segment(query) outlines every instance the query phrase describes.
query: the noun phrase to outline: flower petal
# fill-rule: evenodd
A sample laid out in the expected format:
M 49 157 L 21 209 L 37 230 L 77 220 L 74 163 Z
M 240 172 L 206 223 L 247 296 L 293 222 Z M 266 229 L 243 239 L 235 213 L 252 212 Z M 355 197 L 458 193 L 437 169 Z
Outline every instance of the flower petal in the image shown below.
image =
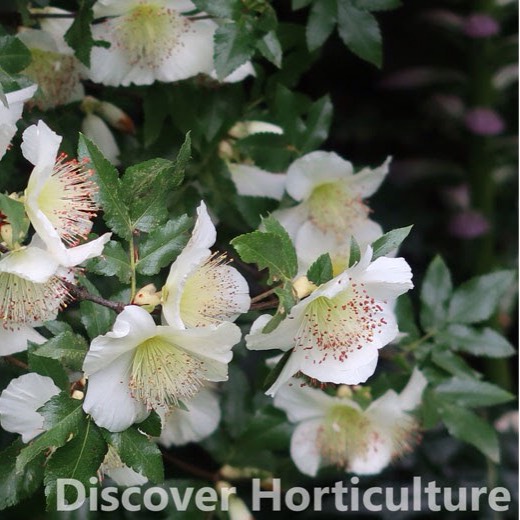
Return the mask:
M 286 189 L 290 196 L 299 201 L 307 199 L 310 195 L 315 187 L 325 183 L 329 183 L 340 180 L 350 180 L 353 173 L 353 168 L 351 163 L 332 152 L 314 151 L 298 159 L 292 163 L 287 172 L 287 180 Z
M 23 278 L 36 283 L 45 283 L 55 274 L 59 266 L 58 262 L 47 252 L 32 245 L 21 249 L 13 251 L 5 255 L 0 261 L 0 272 L 15 274 Z
M 119 148 L 113 134 L 105 122 L 98 116 L 94 114 L 87 114 L 82 123 L 82 132 L 97 145 L 102 154 L 113 164 L 117 166 L 120 164 L 119 156 L 120 152 Z
M 274 398 L 274 405 L 279 408 L 285 411 L 288 417 L 291 422 L 299 422 L 310 419 L 321 417 L 325 415 L 328 407 L 334 404 L 335 398 L 328 395 L 322 391 L 305 385 L 302 380 L 292 379 L 289 383 L 281 387 Z
M 305 223 L 309 216 L 309 211 L 306 203 L 302 203 L 291 208 L 287 208 L 276 210 L 271 214 L 286 230 L 293 240 L 296 236 L 301 226 Z
M 98 426 L 105 428 L 113 432 L 123 431 L 135 423 L 144 420 L 149 414 L 145 405 L 132 398 L 129 387 L 129 378 L 133 357 L 133 352 L 128 352 L 105 364 L 107 365 L 89 376 L 87 391 L 83 407 L 86 413 L 90 414 Z
M 291 457 L 298 469 L 304 474 L 311 476 L 316 476 L 321 462 L 321 457 L 319 452 L 317 440 L 319 430 L 321 426 L 321 419 L 313 419 L 300 423 L 292 434 L 290 449 Z
M 349 181 L 349 187 L 362 198 L 367 198 L 377 191 L 389 172 L 389 165 L 392 159 L 391 157 L 388 157 L 381 166 L 374 169 L 366 168 L 355 174 Z
M 45 430 L 44 426 L 44 417 L 36 411 L 52 397 L 60 393 L 60 389 L 55 385 L 51 378 L 34 373 L 29 373 L 12 380 L 2 393 L 0 397 L 0 424 L 7 431 L 21 434 L 23 443 L 27 443 Z
M 8 322 L 0 320 L 0 356 L 6 356 L 15 353 L 27 350 L 28 346 L 28 341 L 38 344 L 42 344 L 48 340 L 40 334 L 32 327 L 25 325 L 10 325 Z
M 271 198 L 277 200 L 281 200 L 283 196 L 285 188 L 286 174 L 272 173 L 253 166 L 242 164 L 234 164 L 230 163 L 228 166 L 233 181 L 237 189 L 239 195 Z
M 35 167 L 32 172 L 29 180 L 27 189 L 30 191 L 34 185 L 40 185 L 41 182 L 48 179 L 52 173 L 58 151 L 62 138 L 50 129 L 44 122 L 40 120 L 37 125 L 32 125 L 25 130 L 22 137 L 23 141 L 21 145 L 22 152 L 25 158 L 32 163 Z
M 414 409 L 421 403 L 424 390 L 429 383 L 421 371 L 416 367 L 415 367 L 409 380 L 406 386 L 399 395 L 399 403 L 402 410 L 410 411 Z

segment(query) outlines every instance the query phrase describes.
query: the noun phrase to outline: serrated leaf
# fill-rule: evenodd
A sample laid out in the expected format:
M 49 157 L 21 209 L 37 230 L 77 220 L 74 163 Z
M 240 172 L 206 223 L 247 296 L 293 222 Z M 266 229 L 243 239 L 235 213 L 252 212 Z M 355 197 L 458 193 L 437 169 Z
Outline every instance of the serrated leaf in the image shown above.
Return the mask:
M 177 172 L 174 162 L 165 159 L 157 158 L 140 163 L 127 169 L 121 181 L 121 192 L 125 203 L 129 210 L 132 231 L 136 230 L 148 232 L 158 227 L 166 220 L 168 215 L 167 202 L 172 190 L 178 186 L 182 180 L 183 175 Z
M 317 286 L 319 286 L 329 281 L 333 278 L 333 268 L 331 259 L 329 254 L 325 253 L 318 258 L 310 267 L 307 272 L 307 277 L 309 281 L 313 283 Z
M 43 344 L 39 346 L 36 352 L 37 355 L 60 361 L 72 370 L 81 370 L 86 353 L 88 349 L 88 345 L 84 338 L 78 334 L 75 334 L 71 331 L 65 331 L 60 333 Z
M 353 235 L 352 237 L 351 235 L 350 244 L 349 259 L 348 263 L 349 267 L 351 267 L 360 261 L 361 257 L 361 250 L 359 244 Z
M 113 433 L 103 430 L 104 437 L 107 441 L 118 453 L 123 463 L 140 473 L 154 483 L 162 482 L 164 479 L 164 471 L 161 453 L 155 443 L 146 436 L 140 433 L 135 428 L 131 428 L 119 433 Z
M 19 471 L 16 470 L 16 460 L 21 449 L 25 446 L 19 438 L 6 449 L 0 452 L 0 510 L 3 510 L 16 504 L 33 494 L 39 487 L 43 479 L 44 465 L 44 458 L 43 454 L 36 457 Z
M 276 280 L 290 281 L 297 273 L 297 261 L 296 252 L 289 236 L 285 229 L 273 217 L 269 217 L 263 220 L 263 225 L 266 232 L 257 231 L 239 236 L 232 240 L 231 243 L 238 253 L 244 262 L 252 263 L 256 263 L 260 269 L 269 269 L 269 275 L 268 284 Z
M 45 431 L 23 449 L 21 451 L 16 461 L 16 470 L 20 471 L 43 451 L 49 448 L 57 448 L 63 446 L 75 436 L 79 432 L 82 423 L 85 419 L 85 415 L 82 409 L 82 401 L 71 399 L 65 391 L 51 398 L 45 405 L 37 410 L 44 418 L 44 425 Z
M 500 358 L 512 356 L 515 352 L 515 350 L 508 340 L 493 329 L 487 328 L 480 330 L 462 325 L 454 324 L 437 334 L 436 340 L 444 343 L 449 346 L 452 350 L 468 353 L 477 356 L 481 356 L 493 358 Z
M 253 54 L 256 43 L 254 35 L 244 26 L 234 23 L 227 23 L 217 28 L 214 37 L 214 60 L 217 77 L 222 80 L 247 61 Z
M 80 304 L 81 318 L 81 322 L 84 326 L 90 339 L 93 339 L 98 336 L 104 334 L 110 330 L 115 320 L 116 314 L 113 310 L 90 301 L 82 301 Z M 80 277 L 80 282 L 90 293 L 99 296 L 100 294 L 96 287 L 87 279 L 84 277 Z
M 7 221 L 12 227 L 13 245 L 16 243 L 22 243 L 27 233 L 30 223 L 25 211 L 24 204 L 11 198 L 4 194 L 0 194 L 0 210 L 5 216 Z
M 409 227 L 400 228 L 392 230 L 385 234 L 374 242 L 372 245 L 373 251 L 372 261 L 380 257 L 384 256 L 397 249 L 409 234 L 413 226 L 407 226 Z
M 83 485 L 87 491 L 86 496 L 91 487 L 90 478 L 95 477 L 105 457 L 108 447 L 99 429 L 92 420 L 87 420 L 82 423 L 79 431 L 70 442 L 53 453 L 46 466 L 44 479 L 47 511 L 56 510 L 57 504 L 57 479 L 74 479 Z M 76 500 L 76 490 L 69 486 L 65 489 L 64 498 L 70 504 Z
M 435 348 L 432 353 L 431 358 L 434 364 L 441 368 L 450 374 L 459 377 L 470 378 L 474 379 L 479 377 L 481 375 L 474 370 L 459 356 L 448 350 L 442 350 L 438 348 Z
M 191 158 L 191 148 L 192 144 L 191 139 L 191 131 L 187 131 L 184 141 L 180 148 L 176 158 L 174 164 L 176 175 L 181 176 L 181 180 L 184 177 L 186 169 Z
M 31 343 L 28 352 L 28 359 L 29 369 L 33 372 L 35 372 L 43 376 L 50 377 L 60 389 L 65 391 L 69 389 L 69 381 L 66 373 L 60 362 L 55 359 L 39 355 L 39 347 Z
M 94 18 L 92 7 L 92 2 L 84 0 L 79 0 L 79 8 L 74 17 L 73 22 L 63 37 L 67 43 L 74 51 L 75 56 L 87 67 L 90 67 L 90 58 L 92 47 L 96 44 L 92 36 L 91 24 Z
M 91 259 L 87 262 L 86 267 L 88 272 L 105 276 L 116 276 L 123 283 L 128 283 L 131 276 L 131 269 L 129 261 L 129 254 L 123 248 L 120 242 L 113 241 L 109 241 L 104 247 L 101 255 Z
M 453 289 L 450 272 L 443 260 L 440 256 L 436 256 L 430 264 L 426 272 L 422 285 L 420 298 L 422 303 L 421 310 L 421 324 L 425 330 L 437 327 L 445 323 L 447 316 L 447 305 Z
M 98 187 L 98 191 L 94 193 L 96 201 L 100 203 L 104 213 L 104 219 L 108 226 L 123 239 L 128 240 L 132 237 L 132 228 L 128 209 L 123 200 L 121 189 L 121 183 L 116 168 L 104 157 L 95 144 L 88 139 L 84 135 L 80 134 L 78 149 L 78 157 L 81 159 L 87 159 L 94 172 L 94 180 Z
M 236 0 L 193 0 L 193 4 L 200 10 L 210 15 L 220 18 L 233 18 L 234 12 L 240 7 L 240 3 Z
M 2 35 L 0 38 L 0 67 L 7 73 L 13 74 L 24 70 L 31 62 L 31 55 L 30 51 L 20 39 L 11 35 Z
M 279 40 L 277 36 L 275 31 L 271 31 L 264 35 L 262 39 L 258 41 L 257 46 L 258 49 L 264 57 L 276 66 L 276 67 L 281 68 L 282 62 L 282 48 Z
M 368 12 L 358 8 L 354 4 L 351 0 L 342 0 L 338 2 L 338 31 L 341 38 L 347 47 L 362 59 L 371 63 L 378 67 L 381 67 L 382 61 L 382 40 L 379 26 L 374 16 Z
M 486 382 L 473 379 L 453 377 L 447 381 L 437 386 L 435 392 L 445 400 L 463 406 L 470 407 L 491 406 L 511 401 L 514 397 L 512 394 L 493 384 Z
M 150 276 L 155 274 L 172 262 L 178 254 L 182 251 L 188 240 L 188 232 L 192 224 L 192 219 L 186 215 L 177 218 L 169 221 L 159 229 L 149 234 L 142 242 L 139 247 L 139 259 L 136 265 L 136 269 L 139 273 Z
M 295 292 L 294 294 L 293 284 L 288 280 L 283 286 L 275 289 L 274 294 L 278 297 L 279 303 L 278 312 L 283 315 L 287 315 L 296 303 Z
M 337 23 L 337 0 L 318 0 L 313 3 L 309 16 L 306 28 L 306 39 L 309 50 L 313 51 L 321 47 L 332 33 Z
M 136 426 L 139 430 L 148 435 L 155 437 L 159 437 L 161 433 L 162 427 L 161 417 L 160 417 L 155 410 L 152 410 L 148 417 L 143 421 L 137 424 Z
M 489 319 L 495 311 L 501 298 L 512 285 L 515 279 L 515 273 L 511 271 L 498 271 L 493 273 L 473 278 L 460 286 L 455 290 L 449 304 L 448 313 L 448 320 L 453 323 L 462 323 L 467 324 L 480 322 Z
M 486 421 L 471 411 L 463 407 L 454 405 L 447 403 L 443 403 L 439 410 L 440 415 L 450 434 L 454 437 L 470 444 L 474 446 L 486 456 L 496 463 L 499 463 L 500 457 L 500 452 L 497 434 L 493 427 Z
M 299 148 L 302 154 L 317 149 L 328 137 L 333 115 L 333 105 L 328 94 L 315 102 L 311 105 L 307 113 L 306 120 L 306 129 L 303 138 L 298 141 Z

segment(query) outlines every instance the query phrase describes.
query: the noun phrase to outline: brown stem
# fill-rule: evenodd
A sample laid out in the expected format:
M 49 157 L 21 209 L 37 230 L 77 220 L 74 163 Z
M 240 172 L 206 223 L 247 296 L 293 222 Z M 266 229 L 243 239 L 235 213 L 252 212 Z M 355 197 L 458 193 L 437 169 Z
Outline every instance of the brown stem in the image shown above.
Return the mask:
M 256 296 L 251 299 L 251 304 L 254 304 L 262 300 L 268 296 L 274 293 L 275 291 L 278 287 L 274 287 Z
M 28 371 L 29 367 L 25 362 L 19 360 L 13 356 L 4 356 L 4 358 L 8 363 Z
M 273 300 L 265 302 L 255 303 L 254 303 L 250 306 L 250 310 L 260 310 L 277 308 L 279 304 L 278 300 Z
M 0 253 L 6 253 L 10 252 L 9 248 L 8 248 L 2 244 L 0 244 Z
M 72 297 L 80 301 L 86 300 L 93 302 L 111 309 L 118 313 L 122 312 L 126 305 L 122 302 L 117 302 L 111 301 L 99 296 L 94 295 L 88 292 L 87 289 L 78 286 L 66 281 L 63 282 L 67 287 Z
M 213 472 L 200 468 L 189 463 L 181 460 L 169 453 L 165 451 L 161 450 L 163 455 L 164 459 L 181 469 L 197 477 L 207 480 L 211 481 L 216 482 L 220 480 L 220 476 L 219 471 Z

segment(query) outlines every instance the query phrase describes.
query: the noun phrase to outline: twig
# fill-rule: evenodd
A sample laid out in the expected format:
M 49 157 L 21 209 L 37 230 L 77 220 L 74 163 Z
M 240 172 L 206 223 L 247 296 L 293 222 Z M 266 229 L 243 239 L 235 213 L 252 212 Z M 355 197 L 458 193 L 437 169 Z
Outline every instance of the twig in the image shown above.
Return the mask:
M 122 312 L 126 305 L 122 302 L 115 302 L 93 294 L 89 293 L 87 289 L 78 286 L 64 280 L 64 283 L 67 287 L 72 297 L 80 301 L 86 300 L 93 302 L 111 309 L 118 313 Z
M 216 482 L 220 480 L 220 476 L 219 471 L 213 472 L 194 466 L 187 462 L 183 461 L 179 459 L 173 455 L 165 451 L 161 450 L 164 458 L 176 466 L 189 473 L 197 477 L 207 480 L 211 481 Z
M 279 304 L 278 300 L 273 300 L 265 302 L 255 303 L 254 303 L 250 306 L 250 310 L 260 310 L 277 308 Z
M 29 367 L 26 363 L 22 362 L 24 361 L 19 360 L 13 356 L 8 355 L 10 356 L 4 356 L 4 358 L 8 363 L 28 371 Z
M 274 293 L 278 287 L 274 287 L 256 296 L 251 299 L 251 303 L 254 304 L 262 300 L 268 296 Z

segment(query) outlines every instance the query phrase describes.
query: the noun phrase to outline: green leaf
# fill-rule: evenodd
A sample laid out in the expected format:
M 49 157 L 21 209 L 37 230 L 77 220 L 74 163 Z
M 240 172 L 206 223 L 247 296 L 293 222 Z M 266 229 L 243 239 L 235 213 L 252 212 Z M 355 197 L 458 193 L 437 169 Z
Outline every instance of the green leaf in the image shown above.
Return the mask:
M 313 3 L 309 16 L 306 29 L 306 39 L 309 50 L 313 51 L 321 47 L 332 33 L 337 23 L 337 0 L 318 0 Z
M 480 374 L 474 370 L 459 356 L 448 350 L 444 350 L 437 348 L 433 350 L 431 357 L 433 363 L 447 372 L 452 375 L 461 378 L 469 378 L 474 379 L 480 377 Z
M 329 254 L 327 253 L 322 255 L 312 264 L 307 272 L 307 278 L 313 283 L 317 286 L 319 286 L 329 281 L 333 278 L 333 268 L 331 259 Z
M 349 259 L 348 263 L 349 267 L 350 267 L 359 262 L 361 258 L 361 252 L 359 244 L 353 235 L 352 237 L 351 235 L 350 244 Z
M 451 436 L 475 446 L 481 452 L 495 463 L 499 463 L 500 457 L 500 452 L 498 438 L 496 432 L 490 424 L 471 411 L 463 407 L 447 403 L 443 403 L 439 410 L 440 415 Z
M 377 22 L 373 15 L 368 12 L 358 8 L 354 4 L 352 0 L 342 0 L 338 2 L 338 31 L 341 38 L 347 47 L 362 59 L 371 63 L 378 67 L 381 67 L 382 61 L 382 40 L 380 30 Z
M 289 446 L 291 433 L 293 428 L 288 422 L 284 413 L 273 407 L 269 406 L 263 409 L 258 410 L 250 422 L 246 430 L 237 442 L 241 450 L 260 450 L 264 449 L 275 450 L 280 450 L 285 449 Z
M 35 353 L 39 356 L 50 358 L 59 361 L 72 370 L 81 370 L 85 356 L 88 350 L 88 344 L 82 336 L 69 331 L 63 331 L 37 348 Z
M 0 194 L 0 210 L 5 216 L 7 221 L 12 227 L 12 232 L 13 240 L 11 245 L 17 243 L 21 244 L 27 233 L 30 223 L 25 211 L 24 204 L 11 198 L 4 194 Z
M 191 158 L 191 145 L 192 147 L 191 138 L 191 132 L 189 131 L 185 134 L 185 139 L 180 149 L 174 162 L 175 172 L 177 176 L 182 179 L 184 177 L 186 169 Z
M 214 37 L 214 60 L 216 73 L 219 80 L 223 80 L 232 72 L 251 58 L 254 51 L 256 41 L 253 34 L 245 27 L 236 23 L 227 23 L 217 28 Z
M 148 232 L 160 226 L 168 217 L 167 201 L 172 192 L 182 181 L 183 175 L 176 170 L 174 162 L 165 159 L 157 158 L 140 163 L 127 169 L 121 181 L 121 193 L 125 204 L 129 210 L 132 231 L 136 230 Z
M 44 417 L 44 427 L 46 430 L 22 450 L 17 458 L 16 465 L 16 470 L 20 471 L 43 451 L 49 448 L 58 448 L 64 445 L 77 435 L 81 429 L 83 420 L 85 422 L 85 415 L 82 409 L 82 401 L 70 398 L 65 391 L 53 397 L 37 411 Z
M 88 491 L 92 485 L 89 481 L 90 477 L 95 477 L 102 463 L 107 452 L 107 445 L 98 427 L 90 419 L 83 422 L 79 431 L 70 442 L 53 453 L 46 466 L 44 480 L 48 511 L 57 509 L 57 479 L 75 479 L 85 486 L 88 495 Z M 67 486 L 64 495 L 69 504 L 75 502 L 77 492 L 71 486 Z
M 25 69 L 31 62 L 31 55 L 30 51 L 21 40 L 14 36 L 10 35 L 2 35 L 0 38 L 0 66 L 6 73 L 16 73 Z
M 436 256 L 427 269 L 422 285 L 420 298 L 422 303 L 421 312 L 421 324 L 425 330 L 436 328 L 445 323 L 447 316 L 447 305 L 453 289 L 450 272 L 443 260 L 440 256 Z
M 270 371 L 265 380 L 263 384 L 263 390 L 266 391 L 274 384 L 287 362 L 289 358 L 292 353 L 292 349 L 285 352 L 274 368 Z M 265 333 L 265 329 L 262 331 Z
M 238 236 L 230 242 L 238 253 L 244 262 L 252 263 L 256 263 L 260 269 L 268 268 L 269 272 L 268 283 L 272 284 L 274 280 L 280 280 L 287 281 L 292 279 L 297 273 L 297 261 L 296 252 L 288 234 L 281 224 L 272 217 L 268 217 L 262 221 L 266 232 L 258 231 Z
M 86 67 L 90 67 L 90 57 L 92 48 L 95 44 L 92 34 L 91 25 L 94 18 L 92 7 L 92 2 L 85 0 L 79 0 L 79 8 L 73 19 L 73 23 L 64 35 L 65 40 L 74 51 L 75 55 Z
M 139 247 L 139 259 L 136 265 L 136 269 L 139 273 L 150 276 L 155 274 L 172 262 L 185 246 L 188 240 L 188 232 L 192 224 L 192 219 L 185 214 L 173 220 L 168 221 L 165 225 L 149 234 L 141 243 Z
M 155 437 L 159 437 L 161 433 L 162 427 L 161 419 L 155 410 L 152 410 L 149 416 L 143 421 L 137 424 L 136 426 L 139 430 L 148 435 Z
M 292 0 L 291 3 L 292 10 L 297 10 L 302 9 L 302 8 L 307 6 L 312 3 L 313 0 Z
M 278 297 L 279 301 L 278 312 L 283 315 L 287 315 L 295 304 L 296 304 L 296 300 L 292 282 L 290 281 L 286 281 L 283 286 L 275 289 L 274 293 Z
M 93 339 L 98 336 L 104 334 L 110 330 L 115 320 L 116 314 L 113 310 L 90 301 L 82 301 L 80 304 L 81 318 L 81 322 L 84 326 L 90 339 Z M 100 294 L 96 287 L 87 279 L 84 277 L 80 277 L 80 284 L 86 288 L 90 293 L 99 296 Z
M 400 228 L 392 230 L 385 234 L 374 242 L 372 245 L 373 251 L 372 261 L 380 257 L 384 256 L 397 249 L 409 234 L 413 226 L 407 226 L 409 227 Z
M 321 98 L 312 104 L 307 112 L 306 121 L 306 129 L 303 138 L 298 141 L 298 147 L 302 154 L 315 150 L 327 139 L 332 121 L 333 113 L 333 106 L 329 94 Z
M 512 356 L 515 352 L 515 350 L 508 340 L 493 329 L 487 328 L 480 330 L 462 325 L 454 324 L 437 334 L 436 340 L 444 343 L 449 346 L 452 350 L 468 353 L 477 356 L 481 356 L 493 358 L 500 358 Z
M 277 36 L 275 31 L 273 30 L 264 35 L 262 39 L 258 41 L 257 46 L 258 49 L 264 57 L 276 66 L 276 67 L 281 68 L 282 62 L 282 48 L 279 40 Z
M 402 5 L 401 0 L 354 0 L 354 3 L 359 9 L 363 9 L 367 11 L 384 11 L 396 9 Z
M 103 430 L 103 434 L 108 443 L 117 451 L 123 463 L 140 473 L 154 483 L 162 482 L 164 479 L 164 471 L 161 453 L 157 445 L 146 436 L 140 433 L 134 428 L 130 428 L 120 433 L 113 433 Z
M 489 319 L 495 311 L 499 303 L 500 299 L 513 284 L 515 279 L 515 273 L 512 271 L 498 271 L 493 273 L 473 278 L 456 289 L 449 304 L 448 313 L 448 320 L 453 323 L 476 323 Z
M 512 394 L 493 384 L 486 382 L 473 379 L 454 377 L 436 387 L 436 393 L 448 402 L 468 407 L 480 407 L 491 406 L 511 401 L 514 397 Z
M 147 88 L 144 96 L 143 103 L 144 120 L 143 125 L 144 144 L 147 148 L 157 141 L 161 134 L 165 121 L 168 116 L 168 112 L 165 108 L 165 96 L 167 95 L 162 85 L 157 83 Z
M 420 338 L 420 332 L 416 324 L 414 310 L 410 296 L 407 294 L 402 294 L 397 300 L 395 308 L 395 313 L 397 317 L 398 324 L 398 328 L 401 333 L 405 333 L 408 335 L 401 341 L 405 344 L 412 343 Z
M 109 241 L 104 247 L 102 254 L 100 256 L 90 259 L 85 266 L 88 272 L 105 276 L 117 276 L 121 282 L 126 283 L 130 280 L 131 274 L 131 269 L 129 261 L 129 254 L 123 248 L 120 242 L 114 241 Z
M 132 237 L 132 227 L 129 212 L 122 196 L 121 183 L 116 168 L 106 159 L 95 145 L 87 138 L 80 133 L 78 148 L 78 157 L 81 159 L 87 159 L 90 163 L 90 167 L 95 171 L 94 180 L 100 189 L 95 193 L 95 197 L 103 209 L 105 221 L 109 227 L 123 239 L 128 240 Z
M 30 344 L 28 355 L 29 369 L 33 372 L 35 372 L 43 376 L 50 377 L 60 389 L 65 391 L 69 389 L 69 381 L 66 373 L 60 362 L 55 359 L 39 355 L 39 350 L 38 345 Z
M 240 2 L 236 0 L 193 0 L 194 5 L 201 11 L 213 16 L 220 18 L 233 18 L 236 10 L 240 8 Z
M 244 432 L 250 415 L 250 406 L 251 408 L 250 397 L 251 391 L 249 383 L 243 371 L 233 365 L 229 365 L 229 379 L 223 389 L 224 393 L 221 400 L 222 418 L 227 430 L 232 437 L 236 438 Z

